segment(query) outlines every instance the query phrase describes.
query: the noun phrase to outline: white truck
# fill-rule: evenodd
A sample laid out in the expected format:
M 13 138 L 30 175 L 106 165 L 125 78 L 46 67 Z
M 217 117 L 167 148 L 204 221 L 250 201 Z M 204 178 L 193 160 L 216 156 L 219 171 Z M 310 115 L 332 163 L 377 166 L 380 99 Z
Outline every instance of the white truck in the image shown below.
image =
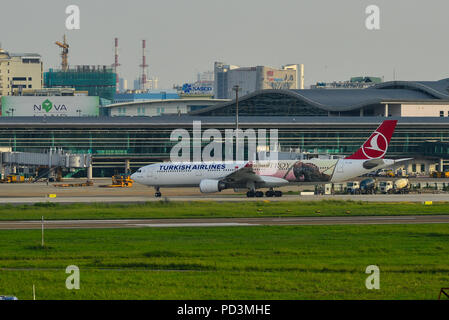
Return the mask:
M 349 181 L 351 182 L 347 182 L 346 188 L 346 192 L 349 194 L 360 194 L 360 185 L 359 181 Z
M 379 185 L 379 189 L 381 193 L 386 194 L 390 194 L 394 193 L 398 194 L 399 193 L 403 194 L 405 193 L 409 193 L 410 189 L 410 184 L 409 180 L 405 178 L 401 178 L 394 181 L 381 181 Z

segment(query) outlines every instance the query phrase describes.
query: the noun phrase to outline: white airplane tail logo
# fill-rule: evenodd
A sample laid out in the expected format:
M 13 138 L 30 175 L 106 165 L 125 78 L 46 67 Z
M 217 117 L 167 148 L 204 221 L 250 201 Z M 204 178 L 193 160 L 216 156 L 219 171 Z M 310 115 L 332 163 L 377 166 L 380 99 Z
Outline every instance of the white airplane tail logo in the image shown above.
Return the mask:
M 382 123 L 363 144 L 356 152 L 349 156 L 344 159 L 358 159 L 362 160 L 383 158 L 387 151 L 390 140 L 394 132 L 398 120 L 384 120 Z
M 379 158 L 383 156 L 384 156 L 388 148 L 388 142 L 385 136 L 381 133 L 376 131 L 377 132 L 374 132 L 371 138 L 363 145 L 362 149 L 363 153 L 366 157 L 371 159 L 375 158 Z M 380 141 L 379 137 L 381 137 Z

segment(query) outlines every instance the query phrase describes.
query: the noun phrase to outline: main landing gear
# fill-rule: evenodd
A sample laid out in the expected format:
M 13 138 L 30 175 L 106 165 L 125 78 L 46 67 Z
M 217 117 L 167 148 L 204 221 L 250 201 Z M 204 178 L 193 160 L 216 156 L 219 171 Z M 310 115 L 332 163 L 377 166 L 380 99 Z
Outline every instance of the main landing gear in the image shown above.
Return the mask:
M 160 188 L 159 187 L 155 187 L 155 197 L 157 198 L 161 197 L 162 193 L 161 195 Z
M 282 191 L 276 190 L 275 192 L 273 189 L 269 189 L 271 190 L 266 191 L 265 196 L 268 197 L 282 197 Z
M 264 192 L 260 191 L 251 190 L 247 192 L 247 197 L 263 197 L 263 193 Z
M 271 188 L 270 190 L 266 191 L 265 196 L 268 197 L 282 197 L 282 192 L 278 190 L 275 191 Z M 257 197 L 263 197 L 264 195 L 265 194 L 261 191 L 250 190 L 247 192 L 247 196 L 248 198 Z

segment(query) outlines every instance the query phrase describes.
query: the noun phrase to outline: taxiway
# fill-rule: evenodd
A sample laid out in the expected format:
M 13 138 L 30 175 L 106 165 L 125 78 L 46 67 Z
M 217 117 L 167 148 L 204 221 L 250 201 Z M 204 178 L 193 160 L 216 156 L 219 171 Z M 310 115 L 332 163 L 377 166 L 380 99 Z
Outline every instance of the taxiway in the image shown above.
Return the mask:
M 45 229 L 96 229 L 119 228 L 137 228 L 154 227 L 158 228 L 173 227 L 212 227 L 259 226 L 263 225 L 280 226 L 313 225 L 362 225 L 385 224 L 445 224 L 449 223 L 449 215 L 412 215 L 410 216 L 365 216 L 321 217 L 293 217 L 277 218 L 273 217 L 253 218 L 218 218 L 184 219 L 129 219 L 107 220 L 52 220 L 44 221 L 44 225 Z M 0 230 L 29 229 L 42 229 L 42 221 L 0 221 Z

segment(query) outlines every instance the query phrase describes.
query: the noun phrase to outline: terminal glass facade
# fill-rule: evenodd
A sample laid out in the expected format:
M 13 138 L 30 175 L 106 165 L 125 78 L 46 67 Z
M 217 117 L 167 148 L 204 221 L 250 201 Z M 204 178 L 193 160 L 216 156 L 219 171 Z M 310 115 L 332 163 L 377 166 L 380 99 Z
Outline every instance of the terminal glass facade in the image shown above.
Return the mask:
M 59 147 L 74 153 L 89 153 L 93 155 L 95 175 L 110 175 L 115 170 L 123 168 L 124 159 L 130 159 L 133 169 L 149 163 L 168 160 L 171 149 L 177 142 L 170 141 L 170 134 L 174 128 L 147 127 L 133 128 L 118 128 L 114 126 L 97 128 L 78 128 L 68 126 L 64 128 L 7 128 L 3 125 L 0 129 L 0 147 L 10 148 L 14 151 L 27 151 L 48 149 L 50 147 Z M 345 125 L 323 128 L 317 127 L 312 124 L 300 124 L 287 128 L 280 126 L 278 130 L 278 140 L 282 151 L 321 153 L 328 153 L 338 155 L 349 155 L 361 146 L 376 126 L 368 126 L 361 128 L 352 128 Z M 411 126 L 401 126 L 397 128 L 389 146 L 388 155 L 394 157 L 426 157 L 432 159 L 449 159 L 449 123 L 447 129 L 437 128 L 418 128 Z M 270 127 L 253 124 L 252 129 L 267 129 L 267 137 Z M 191 125 L 186 128 L 192 137 Z M 207 130 L 208 126 L 203 123 L 202 130 Z M 223 138 L 226 126 L 221 128 Z M 246 126 L 240 126 L 244 130 Z
M 328 116 L 328 111 L 318 108 L 317 108 L 302 100 L 280 93 L 259 94 L 250 99 L 246 99 L 239 102 L 239 116 Z M 200 114 L 203 116 L 233 116 L 236 112 L 236 104 L 234 102 L 225 108 L 216 108 L 209 110 L 211 111 L 205 110 Z

